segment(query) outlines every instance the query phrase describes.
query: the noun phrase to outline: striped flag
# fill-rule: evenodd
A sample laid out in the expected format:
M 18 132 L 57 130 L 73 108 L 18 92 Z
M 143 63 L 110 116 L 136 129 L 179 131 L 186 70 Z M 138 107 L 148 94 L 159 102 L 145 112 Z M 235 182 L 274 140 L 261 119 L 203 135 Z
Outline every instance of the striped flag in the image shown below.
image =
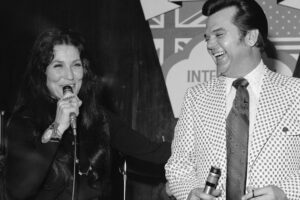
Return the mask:
M 261 0 L 257 2 L 259 2 L 264 10 L 268 19 L 269 27 L 269 35 L 270 39 L 274 44 L 277 50 L 285 52 L 297 59 L 299 54 L 300 46 L 300 10 L 296 9 L 292 7 L 283 6 L 282 4 L 288 1 L 279 1 L 277 4 L 276 1 L 270 0 Z M 300 1 L 297 0 L 299 6 Z
M 206 17 L 202 15 L 202 8 L 204 1 L 200 1 L 196 2 L 182 2 L 182 7 L 175 10 L 156 17 L 149 20 L 149 23 L 158 55 L 162 66 L 166 59 L 172 55 L 177 53 L 183 50 L 186 44 L 193 38 L 199 35 L 204 33 Z M 163 69 L 164 75 L 168 69 Z

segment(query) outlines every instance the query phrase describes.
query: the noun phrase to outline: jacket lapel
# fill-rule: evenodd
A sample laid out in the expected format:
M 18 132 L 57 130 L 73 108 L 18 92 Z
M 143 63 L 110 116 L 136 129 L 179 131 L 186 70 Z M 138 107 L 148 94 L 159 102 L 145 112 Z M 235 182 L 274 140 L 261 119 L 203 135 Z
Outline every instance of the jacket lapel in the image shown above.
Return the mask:
M 259 103 L 257 110 L 256 118 L 252 135 L 249 145 L 249 151 L 250 149 L 249 158 L 249 169 L 250 173 L 253 166 L 260 153 L 263 149 L 268 140 L 273 133 L 275 128 L 283 117 L 290 104 L 292 97 L 292 92 L 284 87 L 285 81 L 281 75 L 274 73 L 268 70 L 264 77 L 260 96 Z
M 205 101 L 205 105 L 214 105 L 205 108 L 200 111 L 203 113 L 203 119 L 206 130 L 206 135 L 210 140 L 211 146 L 213 151 L 216 158 L 215 165 L 219 166 L 222 170 L 222 174 L 226 173 L 226 129 L 225 116 L 226 112 L 225 105 L 226 100 L 225 93 L 226 92 L 225 85 L 225 77 L 220 77 L 214 80 L 216 81 L 212 83 L 217 85 L 214 85 L 212 90 L 208 91 L 208 95 L 205 95 L 203 100 Z M 221 178 L 223 177 L 225 176 L 221 176 Z

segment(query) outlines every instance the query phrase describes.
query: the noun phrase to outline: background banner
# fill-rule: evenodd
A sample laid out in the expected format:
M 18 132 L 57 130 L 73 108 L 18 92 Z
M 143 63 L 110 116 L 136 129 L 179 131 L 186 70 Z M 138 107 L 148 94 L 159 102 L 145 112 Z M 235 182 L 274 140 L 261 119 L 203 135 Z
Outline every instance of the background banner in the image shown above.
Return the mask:
M 177 119 L 179 115 L 184 94 L 187 88 L 204 81 L 207 81 L 216 76 L 216 68 L 206 49 L 206 44 L 203 37 L 205 28 L 206 17 L 202 15 L 202 7 L 204 0 L 196 1 L 181 1 L 182 5 L 174 10 L 166 10 L 166 13 L 159 15 L 148 20 L 151 30 L 159 61 L 161 65 L 174 115 Z M 297 62 L 300 49 L 300 0 L 287 0 L 283 1 L 273 0 L 257 0 L 264 10 L 268 19 L 269 27 L 269 38 L 274 45 L 273 49 L 267 49 L 264 61 L 270 68 L 286 75 L 292 76 Z M 153 6 L 159 6 L 153 2 Z M 165 1 L 170 3 L 170 0 Z M 147 9 L 143 7 L 143 10 Z

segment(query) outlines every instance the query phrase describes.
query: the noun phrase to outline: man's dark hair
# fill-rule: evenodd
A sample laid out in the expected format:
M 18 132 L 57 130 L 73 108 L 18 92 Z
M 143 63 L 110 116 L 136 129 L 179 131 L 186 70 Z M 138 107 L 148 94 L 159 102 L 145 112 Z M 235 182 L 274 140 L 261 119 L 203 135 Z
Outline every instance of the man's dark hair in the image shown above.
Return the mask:
M 259 4 L 254 0 L 207 0 L 203 6 L 202 11 L 203 15 L 209 16 L 225 8 L 232 7 L 236 7 L 237 11 L 233 18 L 233 22 L 239 29 L 242 35 L 245 36 L 249 30 L 258 29 L 259 33 L 258 39 L 255 45 L 262 50 L 265 48 L 267 40 L 268 32 L 268 24 L 266 16 L 263 10 Z

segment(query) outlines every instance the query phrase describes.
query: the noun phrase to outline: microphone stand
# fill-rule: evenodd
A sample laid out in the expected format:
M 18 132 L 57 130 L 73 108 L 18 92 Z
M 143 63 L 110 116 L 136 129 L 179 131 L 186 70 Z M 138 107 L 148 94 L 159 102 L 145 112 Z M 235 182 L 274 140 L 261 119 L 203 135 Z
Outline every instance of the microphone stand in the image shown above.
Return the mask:
M 4 155 L 5 155 L 6 148 L 5 139 L 6 139 L 4 135 L 4 114 L 5 112 L 1 110 L 0 113 L 0 153 Z
M 74 195 L 76 194 L 77 170 L 79 165 L 79 161 L 77 153 L 78 153 L 77 138 L 77 131 L 76 114 L 74 113 L 70 113 L 70 125 L 73 131 L 74 139 L 74 150 L 73 155 L 74 153 L 73 168 L 73 176 L 72 193 L 72 200 L 75 200 L 75 197 L 77 200 L 77 196 Z M 69 85 L 65 85 L 63 88 L 63 93 L 64 95 L 73 94 L 73 90 L 71 86 Z
M 7 199 L 6 193 L 3 191 L 6 191 L 6 183 L 4 179 L 4 177 L 6 170 L 6 150 L 7 152 L 6 145 L 6 137 L 4 131 L 4 116 L 5 112 L 1 110 L 0 113 L 0 191 L 2 191 L 2 195 L 0 192 L 0 199 Z
M 77 200 L 77 196 L 75 196 L 76 192 L 77 172 L 77 166 L 79 165 L 79 161 L 77 153 L 78 153 L 77 146 L 77 134 L 76 117 L 75 119 L 71 117 L 71 126 L 73 131 L 74 139 L 74 150 L 73 155 L 74 153 L 73 166 L 73 177 L 72 194 L 72 200 L 75 200 L 75 197 Z
M 126 200 L 126 190 L 127 186 L 126 188 L 127 182 L 127 164 L 125 159 L 123 167 L 123 200 Z

